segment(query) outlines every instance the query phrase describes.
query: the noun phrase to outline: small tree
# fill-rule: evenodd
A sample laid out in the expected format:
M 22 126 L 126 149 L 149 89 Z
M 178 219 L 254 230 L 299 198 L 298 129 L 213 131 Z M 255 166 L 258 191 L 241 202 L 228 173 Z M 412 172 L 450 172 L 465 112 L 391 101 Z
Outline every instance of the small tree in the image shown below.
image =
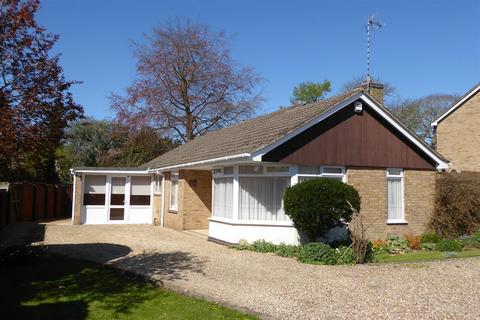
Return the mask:
M 331 91 L 331 83 L 329 80 L 325 80 L 321 83 L 309 82 L 301 82 L 298 86 L 294 87 L 291 99 L 291 103 L 301 103 L 299 102 L 309 103 L 316 102 L 323 99 L 327 93 Z
M 286 214 L 291 218 L 296 228 L 307 236 L 310 241 L 314 241 L 317 237 L 325 235 L 332 228 L 341 225 L 342 221 L 349 222 L 354 209 L 360 212 L 360 197 L 356 189 L 339 181 L 331 179 L 321 178 L 319 179 L 307 180 L 287 189 L 284 196 L 284 206 Z

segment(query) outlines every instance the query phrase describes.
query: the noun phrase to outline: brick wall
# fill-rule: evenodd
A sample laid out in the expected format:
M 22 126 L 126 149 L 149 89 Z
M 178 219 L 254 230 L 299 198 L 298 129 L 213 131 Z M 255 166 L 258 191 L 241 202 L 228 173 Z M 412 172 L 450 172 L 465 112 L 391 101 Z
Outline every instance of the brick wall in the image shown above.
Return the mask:
M 154 194 L 153 199 L 153 221 L 154 225 L 160 225 L 161 223 L 161 214 L 162 202 L 162 198 L 161 194 Z
M 74 187 L 75 193 L 75 197 L 72 204 L 74 209 L 74 213 L 73 222 L 74 225 L 78 225 L 81 224 L 81 211 L 83 198 L 82 181 L 83 175 L 82 175 L 75 177 L 75 183 Z
M 165 185 L 165 226 L 177 230 L 205 229 L 208 228 L 208 219 L 211 215 L 212 183 L 212 176 L 210 171 L 206 170 L 179 170 L 179 185 L 178 208 L 176 212 L 169 209 L 170 195 L 170 174 L 166 174 Z
M 477 127 L 480 123 L 480 92 L 471 98 L 441 122 L 438 124 L 436 137 L 437 141 L 437 150 L 451 162 L 453 167 L 461 171 L 480 171 L 480 132 Z
M 180 170 L 180 178 L 182 181 L 182 187 L 180 195 L 182 200 L 183 206 L 182 210 L 183 214 L 183 227 L 185 230 L 198 229 L 204 229 L 208 228 L 208 219 L 211 215 L 212 187 L 212 176 L 211 171 L 203 170 Z
M 389 234 L 395 234 L 399 235 L 410 234 L 419 235 L 428 229 L 429 220 L 434 208 L 435 185 L 436 171 L 405 170 L 404 175 L 404 190 L 405 218 L 408 223 L 400 225 L 391 225 L 387 224 L 387 188 L 386 169 L 348 168 L 347 174 L 348 184 L 352 185 L 359 191 L 362 201 L 362 206 L 361 211 L 365 216 L 365 225 L 369 226 L 367 232 L 367 236 L 372 240 L 385 238 Z

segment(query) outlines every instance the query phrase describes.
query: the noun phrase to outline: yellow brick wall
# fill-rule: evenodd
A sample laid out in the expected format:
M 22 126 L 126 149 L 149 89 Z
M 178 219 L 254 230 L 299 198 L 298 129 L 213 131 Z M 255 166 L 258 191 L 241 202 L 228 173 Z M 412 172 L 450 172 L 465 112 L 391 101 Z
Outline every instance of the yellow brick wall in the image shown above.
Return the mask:
M 75 187 L 74 185 L 75 191 L 75 197 L 73 200 L 74 211 L 73 224 L 77 225 L 81 224 L 81 210 L 83 198 L 82 181 L 82 175 L 75 177 Z
M 180 178 L 182 181 L 182 189 L 180 194 L 183 206 L 182 208 L 183 216 L 183 227 L 185 230 L 198 229 L 204 229 L 208 228 L 208 219 L 211 215 L 212 187 L 212 176 L 211 171 L 205 170 L 180 170 Z
M 437 141 L 437 151 L 444 156 L 452 163 L 453 167 L 460 171 L 480 171 L 480 132 L 477 127 L 480 123 L 480 92 L 471 98 L 446 118 L 438 124 L 436 137 Z
M 170 174 L 166 173 L 165 186 L 165 226 L 179 231 L 183 230 L 204 229 L 208 228 L 208 219 L 211 215 L 212 185 L 212 176 L 211 171 L 205 170 L 179 170 L 179 187 L 178 210 L 175 212 L 169 209 L 170 193 Z
M 347 173 L 348 184 L 352 185 L 358 190 L 361 197 L 362 203 L 361 211 L 364 216 L 364 224 L 369 227 L 366 232 L 370 240 L 383 239 L 390 234 L 402 235 L 407 234 L 419 235 L 427 230 L 429 221 L 434 209 L 435 185 L 436 175 L 436 171 L 405 170 L 404 175 L 404 192 L 405 218 L 408 223 L 400 225 L 387 224 L 387 188 L 386 169 L 348 168 Z

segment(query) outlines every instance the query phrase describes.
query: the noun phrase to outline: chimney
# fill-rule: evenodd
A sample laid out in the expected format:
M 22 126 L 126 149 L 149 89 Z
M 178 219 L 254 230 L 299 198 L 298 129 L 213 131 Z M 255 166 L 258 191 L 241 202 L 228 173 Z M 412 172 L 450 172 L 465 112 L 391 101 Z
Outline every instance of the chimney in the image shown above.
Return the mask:
M 382 105 L 384 105 L 384 85 L 382 84 L 369 81 L 368 81 L 361 85 L 361 87 L 368 93 L 378 102 Z

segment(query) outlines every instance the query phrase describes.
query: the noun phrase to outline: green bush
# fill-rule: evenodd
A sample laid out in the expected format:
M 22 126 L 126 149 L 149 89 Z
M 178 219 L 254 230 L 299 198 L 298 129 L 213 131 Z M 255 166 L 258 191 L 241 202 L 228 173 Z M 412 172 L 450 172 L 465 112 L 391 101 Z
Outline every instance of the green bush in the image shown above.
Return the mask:
M 333 265 L 337 264 L 337 260 L 338 256 L 334 249 L 331 248 L 328 244 L 316 242 L 312 242 L 302 246 L 301 247 L 298 253 L 298 260 L 303 263 Z
M 354 250 L 350 247 L 345 246 L 341 246 L 335 249 L 334 248 L 337 257 L 336 258 L 336 264 L 355 264 L 356 262 L 356 256 Z
M 425 251 L 435 251 L 436 249 L 436 243 L 426 242 L 422 242 L 421 245 L 421 249 Z
M 332 228 L 341 225 L 343 221 L 350 221 L 353 212 L 348 202 L 358 211 L 360 211 L 360 197 L 356 189 L 339 181 L 332 179 L 321 178 L 304 181 L 288 188 L 284 195 L 284 206 L 285 212 L 292 220 L 296 228 L 307 236 L 310 241 L 315 241 L 317 237 L 322 236 Z
M 462 247 L 462 242 L 458 240 L 446 239 L 441 239 L 436 245 L 436 249 L 439 251 L 443 252 L 462 251 L 463 245 Z
M 297 256 L 300 249 L 300 247 L 298 246 L 288 245 L 281 243 L 283 244 L 278 245 L 275 252 L 277 255 L 285 257 L 295 257 Z
M 480 174 L 471 172 L 459 173 L 443 173 L 437 183 L 435 208 L 431 223 L 431 227 L 442 237 L 453 239 L 466 234 L 470 234 L 480 229 Z
M 441 238 L 440 237 L 440 236 L 433 232 L 426 232 L 428 233 L 423 233 L 421 236 L 421 243 L 438 243 Z
M 262 239 L 263 240 L 258 240 L 253 242 L 250 246 L 250 250 L 252 251 L 261 252 L 274 252 L 277 250 L 277 246 L 276 245 L 266 241 Z
M 480 231 L 478 231 L 474 233 L 471 235 L 478 241 L 480 241 Z
M 478 238 L 474 235 L 469 235 L 471 236 L 466 236 L 460 237 L 460 241 L 461 241 L 464 247 L 471 248 L 480 248 L 480 238 Z
M 395 235 L 388 235 L 387 240 L 386 251 L 391 254 L 403 253 L 409 251 L 408 241 L 402 237 Z

